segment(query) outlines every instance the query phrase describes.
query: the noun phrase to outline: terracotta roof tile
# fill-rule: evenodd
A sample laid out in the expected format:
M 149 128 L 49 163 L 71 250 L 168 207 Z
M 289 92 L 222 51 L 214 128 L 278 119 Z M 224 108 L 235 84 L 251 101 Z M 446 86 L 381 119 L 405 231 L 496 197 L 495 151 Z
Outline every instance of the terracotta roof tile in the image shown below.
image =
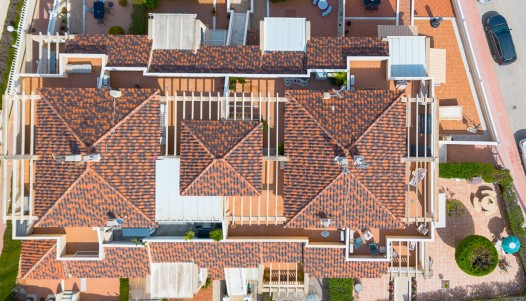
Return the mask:
M 70 188 L 41 219 L 39 219 L 35 226 L 42 227 L 105 227 L 109 216 L 126 216 L 126 222 L 123 226 L 128 228 L 137 227 L 155 227 L 155 224 L 136 207 L 131 204 L 127 199 L 110 185 L 99 175 L 90 168 L 87 169 Z
M 376 278 L 387 271 L 389 262 L 345 261 L 345 249 L 339 248 L 321 248 L 305 247 L 305 259 L 304 270 L 310 277 L 329 278 Z
M 147 67 L 152 46 L 152 40 L 148 39 L 148 35 L 113 35 L 91 34 L 86 34 L 82 35 L 75 35 L 74 38 L 66 41 L 65 49 L 65 53 L 108 54 L 108 66 L 123 67 Z
M 154 92 L 152 89 L 128 89 L 123 91 L 122 97 L 114 100 L 110 95 L 110 90 L 106 89 L 86 88 L 82 89 L 74 88 L 42 88 L 40 92 L 42 99 L 49 103 L 87 146 L 91 146 L 95 141 L 108 131 L 123 118 L 126 116 Z
M 51 248 L 56 244 L 56 240 L 22 240 L 21 243 L 20 264 L 19 273 L 19 277 L 24 277 L 42 258 L 46 253 L 50 252 Z
M 147 249 L 143 247 L 104 247 L 104 258 L 101 260 L 64 260 L 58 261 L 56 258 L 56 244 L 41 258 L 30 272 L 24 277 L 28 279 L 54 279 L 77 278 L 138 278 L 145 277 L 150 274 L 150 268 Z
M 55 240 L 50 248 L 41 257 L 26 274 L 21 274 L 23 278 L 28 279 L 66 279 L 66 273 L 64 267 L 62 263 L 56 259 L 57 257 L 56 248 L 57 246 Z M 35 243 L 50 244 L 39 241 L 35 241 Z M 38 247 L 34 245 L 30 247 Z
M 369 227 L 396 228 L 400 226 L 399 213 L 405 211 L 403 186 L 405 180 L 397 175 L 403 175 L 405 171 L 404 165 L 400 163 L 387 163 L 391 161 L 398 162 L 405 149 L 406 138 L 404 105 L 399 102 L 396 93 L 391 91 L 345 91 L 341 93 L 343 99 L 337 98 L 323 101 L 321 92 L 301 91 L 289 91 L 288 95 L 289 101 L 285 116 L 285 154 L 290 160 L 285 166 L 284 214 L 289 218 L 288 227 L 320 227 L 319 217 L 325 215 L 332 216 L 339 227 L 351 227 L 362 228 Z M 362 154 L 372 166 L 365 171 L 359 170 L 352 166 L 352 154 Z M 350 175 L 343 175 L 341 167 L 334 160 L 335 156 L 348 156 Z M 375 171 L 384 176 L 386 172 L 380 170 L 389 166 L 391 172 L 395 171 L 396 176 L 391 180 L 386 181 L 375 179 Z M 373 145 L 369 151 L 366 146 Z M 386 130 L 392 133 L 385 134 Z M 361 182 L 362 178 L 368 181 Z
M 277 262 L 290 263 L 301 262 L 302 256 L 303 244 L 290 242 L 284 243 L 260 242 L 235 242 L 205 243 L 194 242 L 192 243 L 149 243 L 152 262 L 193 262 L 203 268 L 207 268 L 210 276 L 215 279 L 224 279 L 224 269 L 238 267 L 253 268 L 257 267 L 260 263 L 279 263 Z
M 96 261 L 62 261 L 68 273 L 75 278 L 143 278 L 150 274 L 150 267 L 148 259 L 148 252 L 146 247 L 104 247 L 104 260 Z
M 307 74 L 306 63 L 306 57 L 304 52 L 286 51 L 273 51 L 271 52 L 264 52 L 261 58 L 261 70 L 257 73 L 270 74 Z
M 388 42 L 376 37 L 311 37 L 307 44 L 307 68 L 312 69 L 347 69 L 346 56 L 389 56 L 388 46 Z
M 42 92 L 43 101 L 38 102 L 35 135 L 35 152 L 40 157 L 36 164 L 35 191 L 35 214 L 42 216 L 68 189 L 85 169 L 89 166 L 104 180 L 98 181 L 89 180 L 73 191 L 76 197 L 83 197 L 84 201 L 92 202 L 97 193 L 85 187 L 98 187 L 114 194 L 104 194 L 105 200 L 99 200 L 101 205 L 125 198 L 146 214 L 148 218 L 153 219 L 154 213 L 155 177 L 154 160 L 159 150 L 157 146 L 160 133 L 159 116 L 159 100 L 150 99 L 159 91 L 153 90 L 122 89 L 123 97 L 116 100 L 115 121 L 113 117 L 113 100 L 106 97 L 107 89 L 97 93 L 91 89 L 55 89 L 51 92 L 45 88 Z M 102 158 L 100 162 L 86 163 L 66 163 L 56 159 L 69 154 L 88 153 L 83 144 L 94 144 L 89 151 L 101 154 Z M 96 212 L 81 210 L 70 214 L 79 214 L 79 222 L 93 222 L 99 225 L 101 216 Z M 151 221 L 141 218 L 133 222 L 145 222 L 143 226 L 148 227 L 152 225 Z M 130 203 L 124 206 L 122 202 L 115 209 L 134 208 Z M 62 219 L 57 219 L 57 223 L 67 222 L 67 213 Z M 94 114 L 90 109 L 90 105 L 97 106 Z M 79 209 L 85 205 L 77 204 Z
M 182 195 L 219 195 L 224 196 L 247 195 L 258 195 L 261 190 L 262 167 L 261 163 L 262 157 L 261 149 L 262 145 L 262 130 L 261 123 L 257 121 L 225 120 L 206 121 L 194 120 L 183 120 L 181 128 L 181 168 L 180 189 Z

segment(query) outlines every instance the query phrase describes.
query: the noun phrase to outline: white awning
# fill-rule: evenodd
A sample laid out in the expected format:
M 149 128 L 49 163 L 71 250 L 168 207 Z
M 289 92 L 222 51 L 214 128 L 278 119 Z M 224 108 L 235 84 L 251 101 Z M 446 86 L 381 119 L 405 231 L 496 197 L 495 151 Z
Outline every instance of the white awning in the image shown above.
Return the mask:
M 426 36 L 388 36 L 390 60 L 389 58 L 390 72 L 390 77 L 395 78 L 410 78 L 425 77 L 427 76 L 426 63 Z
M 223 209 L 221 197 L 217 196 L 195 197 L 181 196 L 179 190 L 180 158 L 164 158 L 156 161 L 156 212 L 155 217 L 156 221 L 160 222 L 164 221 L 169 222 L 218 222 L 222 221 L 223 215 Z
M 264 36 L 263 47 L 263 51 L 306 51 L 307 35 L 307 22 L 305 18 L 295 18 L 273 17 L 266 17 L 264 20 L 264 28 L 263 32 Z
M 194 293 L 197 289 L 198 275 L 198 269 L 196 265 L 192 263 L 151 263 L 150 290 L 151 298 L 193 298 Z

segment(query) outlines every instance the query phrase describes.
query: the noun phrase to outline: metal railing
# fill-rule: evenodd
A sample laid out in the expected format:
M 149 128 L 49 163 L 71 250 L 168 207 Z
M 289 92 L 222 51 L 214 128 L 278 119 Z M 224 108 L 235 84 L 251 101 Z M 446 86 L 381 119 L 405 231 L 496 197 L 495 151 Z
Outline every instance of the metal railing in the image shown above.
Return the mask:
M 6 94 L 11 94 L 13 91 L 13 87 L 15 83 L 15 77 L 17 73 L 21 66 L 22 53 L 25 48 L 25 37 L 24 35 L 28 9 L 30 2 L 35 2 L 33 1 L 25 0 L 23 6 L 21 10 L 20 17 L 17 30 L 17 38 L 14 46 L 12 46 L 16 49 L 15 52 L 14 57 L 9 74 L 8 79 L 6 90 Z
M 229 46 L 231 43 L 233 28 L 234 20 L 234 16 L 235 12 L 233 11 L 232 10 L 230 17 L 228 31 L 227 33 L 226 46 Z

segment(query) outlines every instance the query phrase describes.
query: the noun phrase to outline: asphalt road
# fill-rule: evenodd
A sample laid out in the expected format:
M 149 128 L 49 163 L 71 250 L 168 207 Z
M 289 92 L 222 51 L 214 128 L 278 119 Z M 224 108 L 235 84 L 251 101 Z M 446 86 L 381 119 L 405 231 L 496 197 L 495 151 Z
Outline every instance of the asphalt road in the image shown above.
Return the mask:
M 511 34 L 514 41 L 518 57 L 517 61 L 510 65 L 506 66 L 500 66 L 494 62 L 495 71 L 498 78 L 500 87 L 516 142 L 526 137 L 526 26 L 524 26 L 526 10 L 526 1 L 522 0 L 492 0 L 492 2 L 484 4 L 476 3 L 481 17 L 481 30 L 483 30 L 482 25 L 486 18 L 493 14 L 498 13 L 505 17 L 509 25 L 512 30 Z M 480 47 L 490 47 L 487 45 L 480 45 Z

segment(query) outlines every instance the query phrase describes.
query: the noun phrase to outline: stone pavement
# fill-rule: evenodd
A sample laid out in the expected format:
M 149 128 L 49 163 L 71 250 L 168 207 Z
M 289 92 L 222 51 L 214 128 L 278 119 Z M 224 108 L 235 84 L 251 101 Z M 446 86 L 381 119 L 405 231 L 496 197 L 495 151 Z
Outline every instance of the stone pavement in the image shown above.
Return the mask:
M 524 209 L 526 206 L 526 178 L 512 130 L 495 71 L 493 67 L 494 63 L 488 47 L 484 31 L 481 26 L 481 17 L 476 7 L 477 1 L 461 1 L 462 8 L 471 40 L 475 49 L 475 59 L 479 67 L 481 78 L 484 83 L 487 96 L 487 100 L 489 108 L 492 113 L 500 143 L 497 149 L 499 163 L 509 169 L 514 180 L 519 199 Z M 474 74 L 475 78 L 478 75 Z

